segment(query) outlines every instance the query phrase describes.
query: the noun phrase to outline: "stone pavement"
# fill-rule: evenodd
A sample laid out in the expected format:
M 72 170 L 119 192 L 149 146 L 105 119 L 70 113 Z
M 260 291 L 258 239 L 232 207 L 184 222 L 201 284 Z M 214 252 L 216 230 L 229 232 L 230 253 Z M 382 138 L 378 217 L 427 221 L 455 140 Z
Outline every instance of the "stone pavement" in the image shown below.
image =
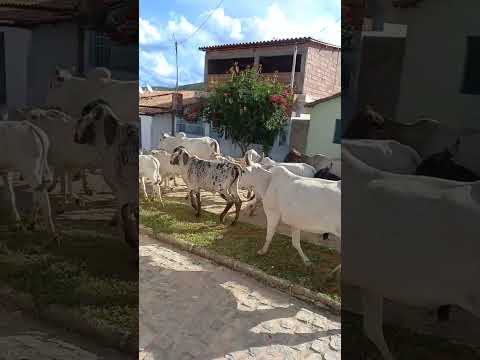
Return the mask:
M 114 350 L 98 346 L 76 335 L 54 327 L 48 326 L 33 319 L 20 311 L 7 311 L 0 303 L 0 348 L 0 360 L 56 360 L 60 359 L 79 360 L 125 360 L 133 358 L 122 354 Z
M 284 359 L 327 360 L 340 359 L 341 342 L 339 317 L 312 307 L 283 293 L 265 286 L 255 280 L 191 254 L 163 244 L 147 236 L 141 236 L 140 253 L 140 360 L 185 360 L 189 359 L 204 360 L 222 359 L 239 360 L 269 360 Z

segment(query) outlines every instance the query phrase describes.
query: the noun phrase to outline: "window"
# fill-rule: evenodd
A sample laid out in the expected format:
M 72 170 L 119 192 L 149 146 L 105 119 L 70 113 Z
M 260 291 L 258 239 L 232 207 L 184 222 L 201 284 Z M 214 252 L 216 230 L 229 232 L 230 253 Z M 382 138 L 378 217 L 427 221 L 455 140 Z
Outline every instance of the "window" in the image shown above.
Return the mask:
M 259 62 L 262 67 L 262 73 L 274 73 L 275 71 L 282 72 L 291 72 L 293 63 L 293 55 L 281 55 L 283 56 L 278 56 L 260 57 Z M 295 72 L 300 72 L 301 66 L 301 54 L 297 54 L 295 68 Z
M 480 62 L 480 36 L 468 36 L 467 39 L 467 46 L 466 59 L 463 82 L 462 88 L 461 92 L 465 94 L 480 94 L 480 68 L 478 65 Z
M 335 126 L 334 134 L 333 139 L 333 143 L 337 144 L 341 144 L 342 130 L 341 123 L 341 119 L 336 119 Z
M 0 104 L 6 104 L 7 98 L 6 80 L 5 59 L 5 49 L 4 34 L 2 31 L 0 34 Z
M 131 72 L 138 72 L 138 48 L 135 46 L 118 46 L 108 38 L 105 34 L 99 33 L 91 33 L 90 44 L 90 63 L 96 67 L 105 67 L 111 70 L 117 70 Z
M 253 56 L 248 58 L 244 58 L 224 59 L 212 59 L 208 60 L 208 74 L 226 74 L 230 68 L 236 61 L 241 71 L 250 66 L 254 66 L 254 60 Z

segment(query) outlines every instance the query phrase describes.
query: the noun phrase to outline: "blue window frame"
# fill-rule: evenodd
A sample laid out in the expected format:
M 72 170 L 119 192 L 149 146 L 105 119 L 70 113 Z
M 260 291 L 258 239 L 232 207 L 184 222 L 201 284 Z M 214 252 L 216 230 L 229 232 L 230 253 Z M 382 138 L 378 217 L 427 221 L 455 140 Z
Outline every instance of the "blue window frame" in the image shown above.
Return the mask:
M 342 132 L 341 123 L 341 119 L 336 119 L 335 126 L 334 134 L 333 139 L 333 143 L 338 144 L 342 143 L 341 142 Z

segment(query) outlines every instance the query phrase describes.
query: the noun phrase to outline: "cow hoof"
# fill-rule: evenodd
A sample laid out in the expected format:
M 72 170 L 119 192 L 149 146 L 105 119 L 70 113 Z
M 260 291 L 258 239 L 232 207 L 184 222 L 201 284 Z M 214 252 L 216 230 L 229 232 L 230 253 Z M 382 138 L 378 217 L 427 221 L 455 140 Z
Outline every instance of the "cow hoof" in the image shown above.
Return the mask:
M 266 250 L 262 249 L 261 249 L 256 253 L 259 255 L 264 255 L 268 252 Z

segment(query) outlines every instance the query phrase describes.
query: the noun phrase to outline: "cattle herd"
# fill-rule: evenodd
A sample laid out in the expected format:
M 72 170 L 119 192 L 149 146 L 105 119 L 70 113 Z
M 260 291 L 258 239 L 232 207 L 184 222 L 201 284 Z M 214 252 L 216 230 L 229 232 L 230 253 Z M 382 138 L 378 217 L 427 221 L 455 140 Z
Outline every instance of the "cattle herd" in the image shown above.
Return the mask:
M 60 177 L 65 204 L 74 196 L 71 185 L 74 173 L 81 171 L 84 188 L 89 195 L 93 192 L 88 188 L 84 170 L 99 171 L 114 194 L 115 214 L 110 224 L 117 226 L 124 238 L 134 251 L 135 256 L 138 261 L 138 196 L 137 191 L 139 134 L 138 125 L 138 109 L 125 117 L 126 104 L 138 96 L 137 82 L 120 82 L 111 79 L 109 69 L 97 68 L 85 78 L 74 77 L 66 70 L 58 69 L 51 82 L 45 106 L 18 109 L 12 114 L 5 114 L 0 122 L 0 142 L 2 146 L 0 157 L 0 174 L 7 190 L 12 212 L 19 228 L 24 228 L 17 207 L 13 183 L 17 174 L 27 183 L 33 192 L 33 201 L 34 227 L 39 207 L 54 241 L 60 242 L 61 237 L 55 226 L 49 196 Z
M 201 215 L 201 191 L 219 194 L 227 203 L 220 217 L 220 222 L 224 222 L 228 211 L 235 205 L 235 217 L 231 224 L 237 223 L 243 202 L 250 201 L 250 217 L 259 204 L 263 205 L 267 220 L 267 233 L 264 247 L 257 252 L 260 256 L 267 252 L 280 220 L 291 227 L 292 245 L 298 252 L 305 265 L 310 265 L 310 261 L 302 250 L 300 243 L 300 230 L 322 234 L 334 234 L 339 240 L 341 235 L 341 168 L 339 159 L 331 159 L 323 155 L 307 156 L 293 150 L 298 156 L 291 161 L 277 162 L 268 157 L 259 154 L 253 149 L 248 150 L 241 159 L 221 154 L 218 142 L 210 137 L 190 138 L 181 132 L 173 136 L 164 133 L 157 149 L 139 155 L 140 163 L 140 180 L 143 185 L 146 179 L 150 180 L 155 190 L 159 184 L 168 187 L 171 180 L 180 175 L 187 187 L 187 193 L 197 217 Z M 246 201 L 241 201 L 240 190 L 248 190 Z M 145 197 L 149 197 L 144 186 Z M 310 201 L 317 198 L 323 201 Z M 294 156 L 290 153 L 286 158 Z
M 388 299 L 412 306 L 435 309 L 440 320 L 448 320 L 451 305 L 456 305 L 480 318 L 480 295 L 479 278 L 480 228 L 477 223 L 480 218 L 480 161 L 478 149 L 479 131 L 461 131 L 447 127 L 431 119 L 424 119 L 408 124 L 395 123 L 383 117 L 371 107 L 367 107 L 355 118 L 346 133 L 347 139 L 342 140 L 342 164 L 345 183 L 343 187 L 345 199 L 343 206 L 342 282 L 363 289 L 364 331 L 378 348 L 386 360 L 393 360 L 392 355 L 384 338 L 382 326 L 383 300 Z
M 76 78 L 67 71 L 58 69 L 44 107 L 21 109 L 0 121 L 0 172 L 17 225 L 23 226 L 17 208 L 13 183 L 18 172 L 32 190 L 35 219 L 39 209 L 54 240 L 60 241 L 51 210 L 49 194 L 60 177 L 65 204 L 73 198 L 71 182 L 76 171 L 80 170 L 85 192 L 90 193 L 84 171 L 100 171 L 114 194 L 115 214 L 111 223 L 117 226 L 133 250 L 138 255 L 138 177 L 145 197 L 149 199 L 145 182 L 151 182 L 155 194 L 162 204 L 162 190 L 177 185 L 176 177 L 182 177 L 195 215 L 201 216 L 201 191 L 218 194 L 227 202 L 219 220 L 223 223 L 229 210 L 235 206 L 234 225 L 238 220 L 242 204 L 248 202 L 251 216 L 259 205 L 263 206 L 267 221 L 266 242 L 258 254 L 266 254 L 280 221 L 291 227 L 292 244 L 306 266 L 311 263 L 300 246 L 300 231 L 336 236 L 339 242 L 344 224 L 343 263 L 342 278 L 347 283 L 364 289 L 364 328 L 367 335 L 378 347 L 385 359 L 393 359 L 383 336 L 382 323 L 382 299 L 388 298 L 412 305 L 429 307 L 447 315 L 451 305 L 456 305 L 480 317 L 480 297 L 478 257 L 480 250 L 480 227 L 476 226 L 480 216 L 480 163 L 478 133 L 468 134 L 444 128 L 434 120 L 424 119 L 408 124 L 394 123 L 368 107 L 354 119 L 343 140 L 341 160 L 320 154 L 309 156 L 292 149 L 282 163 L 249 149 L 241 159 L 221 154 L 219 143 L 210 137 L 188 138 L 183 132 L 172 136 L 164 134 L 157 149 L 138 155 L 139 139 L 137 103 L 128 104 L 138 96 L 137 82 L 120 82 L 111 79 L 107 69 L 94 69 L 86 78 Z M 346 197 L 343 207 L 343 221 L 341 197 L 342 187 Z M 363 261 L 371 256 L 376 253 L 375 261 Z M 249 191 L 243 201 L 240 190 Z M 346 183 L 342 185 L 342 166 Z

